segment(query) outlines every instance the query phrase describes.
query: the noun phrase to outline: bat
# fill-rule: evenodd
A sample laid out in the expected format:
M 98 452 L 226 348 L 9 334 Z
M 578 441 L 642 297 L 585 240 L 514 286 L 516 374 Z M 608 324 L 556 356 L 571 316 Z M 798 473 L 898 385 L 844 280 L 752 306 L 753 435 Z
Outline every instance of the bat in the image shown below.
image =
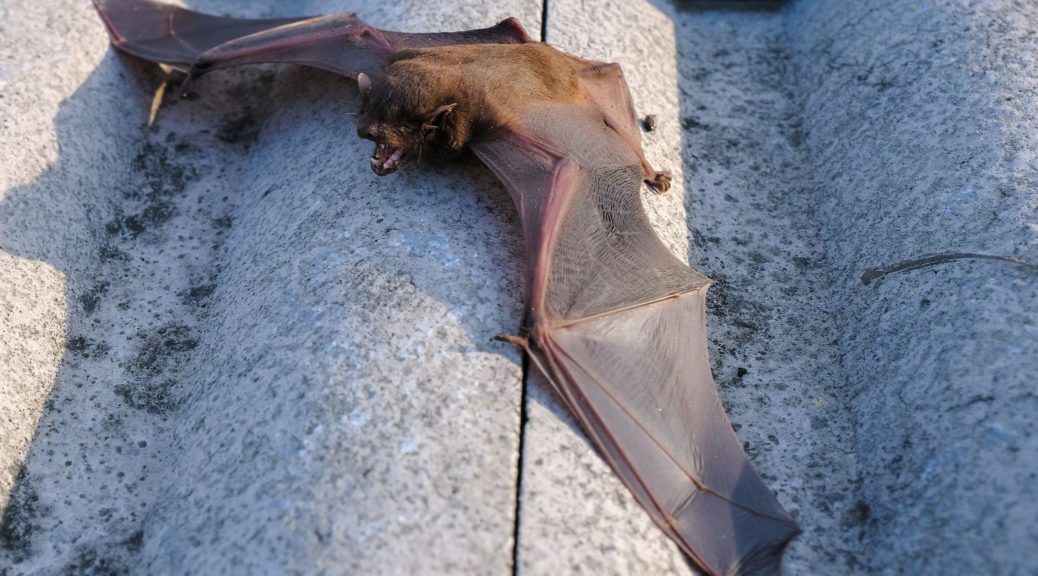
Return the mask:
M 188 81 L 216 69 L 252 63 L 293 63 L 324 69 L 356 79 L 361 96 L 357 134 L 376 143 L 369 164 L 382 177 L 422 157 L 449 158 L 471 150 L 507 188 L 519 212 L 525 257 L 524 317 L 517 334 L 498 337 L 519 347 L 547 380 L 599 452 L 649 515 L 695 564 L 710 574 L 778 573 L 783 550 L 799 529 L 753 468 L 724 411 L 711 374 L 707 351 L 705 297 L 711 281 L 674 257 L 655 234 L 640 204 L 642 183 L 664 192 L 671 184 L 670 173 L 653 169 L 643 154 L 638 121 L 620 65 L 585 60 L 532 40 L 514 17 L 486 29 L 446 33 L 397 33 L 372 27 L 350 12 L 317 17 L 252 20 L 211 16 L 148 0 L 93 0 L 116 49 L 185 71 Z

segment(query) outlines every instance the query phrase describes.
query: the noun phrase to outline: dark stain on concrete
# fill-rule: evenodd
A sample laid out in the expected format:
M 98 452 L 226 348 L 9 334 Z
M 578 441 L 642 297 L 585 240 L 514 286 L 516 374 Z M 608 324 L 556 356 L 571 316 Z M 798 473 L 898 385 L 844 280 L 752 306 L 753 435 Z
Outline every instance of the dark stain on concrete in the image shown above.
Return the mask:
M 184 303 L 195 306 L 204 307 L 208 299 L 216 289 L 216 283 L 195 284 L 187 290 L 178 293 Z
M 234 118 L 222 124 L 219 128 L 215 135 L 217 139 L 230 144 L 239 144 L 248 147 L 254 142 L 258 136 L 260 129 L 260 124 L 254 115 L 250 110 L 246 109 L 243 115 Z
M 198 342 L 188 327 L 178 324 L 168 324 L 151 333 L 139 333 L 137 337 L 144 340 L 134 358 L 125 366 L 132 377 L 129 381 L 116 385 L 113 390 L 130 407 L 156 414 L 165 414 L 175 410 L 181 403 L 175 392 L 177 381 L 169 375 L 174 374 L 179 364 L 189 352 L 197 346 Z
M 129 569 L 123 559 L 112 555 L 111 551 L 94 548 L 86 548 L 80 550 L 70 563 L 65 568 L 65 573 L 86 576 L 122 576 L 130 573 Z
M 107 281 L 101 281 L 97 283 L 85 293 L 80 295 L 78 299 L 85 314 L 90 315 L 94 313 L 101 298 L 108 292 L 109 284 Z
M 0 546 L 13 563 L 20 563 L 32 556 L 32 537 L 36 527 L 36 520 L 47 512 L 39 502 L 39 495 L 32 483 L 27 480 L 27 476 L 23 467 L 16 478 L 15 487 L 9 499 L 0 524 Z

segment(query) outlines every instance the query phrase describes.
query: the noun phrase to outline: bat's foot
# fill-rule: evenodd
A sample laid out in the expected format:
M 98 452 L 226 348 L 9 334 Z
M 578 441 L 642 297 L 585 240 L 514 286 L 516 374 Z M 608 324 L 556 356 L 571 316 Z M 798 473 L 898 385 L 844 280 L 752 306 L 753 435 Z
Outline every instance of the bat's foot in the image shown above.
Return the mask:
M 645 182 L 658 193 L 662 193 L 666 192 L 670 189 L 672 181 L 672 177 L 669 171 L 654 172 L 656 173 L 650 178 L 646 178 Z

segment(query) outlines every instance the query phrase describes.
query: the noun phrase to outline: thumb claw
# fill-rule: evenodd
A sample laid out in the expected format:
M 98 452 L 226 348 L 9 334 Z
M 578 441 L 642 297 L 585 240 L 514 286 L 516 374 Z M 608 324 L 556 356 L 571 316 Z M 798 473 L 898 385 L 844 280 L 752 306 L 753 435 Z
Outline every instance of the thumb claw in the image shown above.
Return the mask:
M 493 337 L 493 340 L 505 342 L 512 344 L 520 349 L 525 350 L 528 348 L 528 341 L 525 337 L 503 333 L 501 333 Z

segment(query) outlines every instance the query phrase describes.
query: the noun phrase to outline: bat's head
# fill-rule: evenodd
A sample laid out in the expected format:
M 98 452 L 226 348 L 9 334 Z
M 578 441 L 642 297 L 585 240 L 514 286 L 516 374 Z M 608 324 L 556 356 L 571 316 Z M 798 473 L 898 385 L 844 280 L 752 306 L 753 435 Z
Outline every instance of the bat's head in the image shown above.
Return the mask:
M 380 81 L 378 85 L 373 86 L 371 80 L 364 74 L 359 74 L 358 82 L 362 95 L 362 105 L 358 117 L 357 129 L 359 137 L 376 142 L 370 161 L 372 170 L 380 176 L 389 174 L 421 156 L 424 149 L 438 148 L 445 132 L 449 130 L 448 121 L 457 103 L 428 104 L 426 98 L 416 98 L 414 91 L 404 91 Z

